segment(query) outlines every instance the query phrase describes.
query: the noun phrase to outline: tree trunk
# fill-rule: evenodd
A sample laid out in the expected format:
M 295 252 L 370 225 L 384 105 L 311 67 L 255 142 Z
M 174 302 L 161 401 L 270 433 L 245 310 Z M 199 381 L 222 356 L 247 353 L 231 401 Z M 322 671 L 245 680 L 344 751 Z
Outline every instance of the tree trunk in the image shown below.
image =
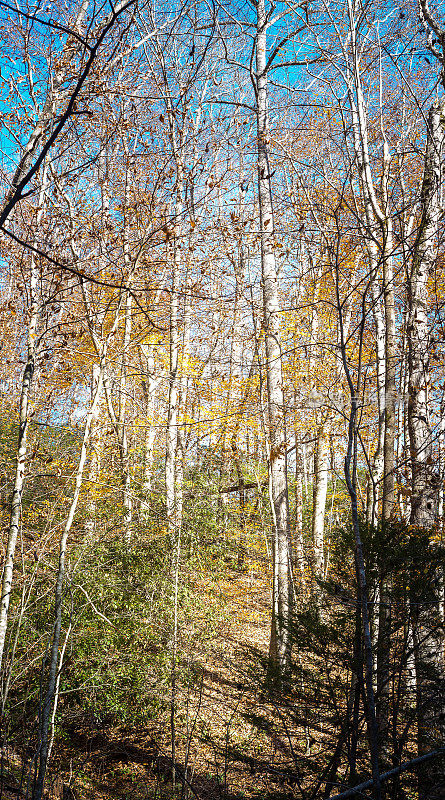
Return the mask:
M 395 405 L 396 383 L 396 358 L 395 305 L 393 265 L 393 240 L 392 221 L 388 208 L 387 180 L 390 164 L 389 149 L 385 139 L 383 145 L 383 172 L 381 184 L 381 191 L 384 214 L 381 223 L 383 243 L 382 251 L 383 273 L 383 293 L 385 317 L 385 387 L 383 461 L 382 523 L 384 527 L 394 517 L 395 501 L 395 446 L 396 424 Z M 383 772 L 391 767 L 390 743 L 389 739 L 391 702 L 390 697 L 390 673 L 393 575 L 385 572 L 380 579 L 378 643 L 377 650 L 377 716 L 379 735 L 379 749 Z
M 97 507 L 96 498 L 97 494 L 96 483 L 98 479 L 100 471 L 100 454 L 101 440 L 100 429 L 98 425 L 98 421 L 100 410 L 100 397 L 99 399 L 91 422 L 90 437 L 90 443 L 91 455 L 88 476 L 88 494 L 86 504 L 85 535 L 87 543 L 91 544 L 96 526 L 96 513 Z M 92 368 L 91 389 L 91 397 L 94 398 L 96 391 L 99 378 L 99 367 L 96 363 Z
M 382 195 L 385 211 L 385 216 L 383 224 L 383 290 L 385 314 L 385 424 L 384 447 L 384 467 L 382 516 L 384 523 L 394 516 L 395 489 L 395 455 L 394 451 L 396 428 L 395 406 L 396 384 L 396 362 L 397 358 L 396 347 L 395 309 L 393 263 L 393 244 L 392 221 L 387 209 L 387 170 L 389 170 L 389 154 L 387 144 L 385 140 L 384 145 L 384 167 L 382 181 Z
M 247 398 L 245 391 L 242 397 L 240 392 L 242 345 L 242 319 L 240 305 L 244 283 L 245 267 L 242 238 L 238 245 L 238 257 L 236 261 L 235 272 L 236 285 L 234 303 L 230 363 L 230 376 L 229 389 L 227 398 L 226 411 L 228 418 L 231 402 L 238 410 L 231 438 L 231 450 L 237 476 L 239 491 L 239 536 L 237 562 L 239 568 L 243 568 L 244 560 L 245 536 L 245 492 L 241 453 L 238 443 L 238 437 Z M 241 190 L 240 210 L 239 214 L 242 219 L 243 190 Z
M 166 440 L 166 466 L 165 470 L 167 519 L 173 554 L 179 534 L 179 522 L 177 516 L 177 470 L 179 398 L 180 390 L 178 369 L 179 363 L 179 340 L 178 321 L 180 274 L 182 262 L 182 238 L 183 228 L 182 224 L 183 204 L 183 141 L 184 131 L 180 130 L 180 142 L 177 142 L 175 126 L 175 116 L 172 109 L 170 95 L 166 94 L 166 102 L 170 131 L 170 144 L 176 168 L 176 191 L 174 225 L 172 246 L 173 250 L 170 304 L 170 338 L 169 351 L 170 355 L 169 376 L 169 389 Z
M 186 293 L 184 300 L 183 327 L 183 337 L 180 380 L 179 385 L 180 390 L 178 404 L 181 416 L 181 420 L 178 426 L 178 437 L 177 444 L 178 450 L 176 462 L 176 517 L 178 530 L 180 531 L 182 527 L 183 517 L 183 487 L 187 447 L 187 406 L 189 383 L 190 351 L 190 327 L 192 307 L 192 299 L 190 294 Z
M 410 525 L 427 532 L 436 525 L 438 507 L 438 476 L 434 473 L 432 434 L 427 407 L 429 377 L 428 277 L 434 272 L 438 251 L 438 234 L 442 211 L 443 166 L 442 161 L 445 139 L 444 104 L 435 103 L 429 110 L 424 174 L 421 195 L 421 219 L 414 247 L 408 287 L 408 302 L 409 310 L 407 331 L 409 367 L 408 396 L 408 421 L 412 477 L 411 512 Z M 423 754 L 436 745 L 443 745 L 445 733 L 444 640 L 440 606 L 440 567 L 435 545 L 429 542 L 432 563 L 417 564 L 413 596 L 413 633 L 417 683 L 418 754 Z M 440 776 L 436 767 L 425 765 L 419 774 L 419 797 L 423 800 L 441 797 L 444 786 L 443 765 Z
M 384 448 L 385 426 L 385 363 L 386 359 L 385 352 L 385 325 L 381 306 L 380 293 L 377 277 L 374 271 L 371 283 L 371 289 L 373 304 L 373 314 L 376 333 L 376 370 L 377 392 L 378 422 L 378 431 L 377 446 L 372 461 L 372 475 L 368 484 L 371 495 L 368 507 L 367 521 L 370 525 L 377 526 L 379 513 L 379 499 L 382 495 L 382 487 L 381 483 L 384 472 Z
M 383 282 L 385 353 L 385 383 L 383 449 L 382 519 L 384 524 L 390 520 L 394 511 L 394 462 L 396 364 L 395 339 L 395 312 L 393 266 L 393 233 L 388 194 L 388 182 L 390 170 L 390 155 L 388 143 L 382 125 L 383 165 L 380 189 L 381 201 L 379 201 L 373 180 L 369 154 L 368 125 L 366 106 L 361 79 L 359 47 L 356 40 L 356 31 L 353 8 L 350 3 L 350 26 L 354 80 L 349 87 L 354 134 L 355 152 L 357 159 L 365 213 L 362 222 L 370 263 L 371 290 L 376 304 L 379 264 L 383 265 Z M 380 581 L 377 681 L 379 689 L 377 697 L 377 728 L 379 732 L 379 750 L 385 762 L 388 754 L 389 708 L 389 678 L 392 575 L 386 575 Z M 379 414 L 381 410 L 382 325 L 377 313 L 379 339 L 377 343 L 379 348 L 377 370 L 379 398 Z M 375 304 L 375 313 L 379 310 Z
M 145 375 L 144 379 L 141 383 L 144 396 L 146 420 L 146 427 L 144 432 L 141 486 L 143 497 L 143 502 L 142 507 L 145 513 L 149 510 L 149 496 L 151 492 L 152 484 L 152 475 L 154 451 L 154 446 L 157 430 L 154 422 L 155 412 L 155 390 L 160 380 L 154 379 L 155 369 L 155 362 L 153 348 L 150 344 L 140 344 L 140 355 L 142 370 Z
M 443 121 L 444 107 L 434 104 L 429 113 L 424 175 L 421 198 L 422 211 L 420 225 L 415 244 L 408 288 L 409 313 L 407 330 L 409 362 L 408 403 L 408 419 L 412 473 L 411 524 L 428 529 L 436 523 L 438 507 L 438 481 L 433 469 L 432 456 L 432 433 L 428 419 L 427 400 L 429 380 L 428 278 L 433 272 L 437 256 L 437 240 L 439 224 L 442 214 L 441 202 L 443 169 L 442 158 L 445 135 Z
M 304 551 L 303 526 L 303 475 L 302 452 L 300 437 L 297 429 L 295 432 L 295 525 L 295 548 L 296 558 L 303 596 L 306 592 L 305 560 Z
M 0 616 L 0 668 L 2 664 L 4 650 L 12 585 L 15 550 L 20 526 L 21 508 L 26 466 L 28 426 L 29 422 L 28 413 L 30 394 L 35 368 L 36 346 L 36 331 L 39 318 L 39 309 L 36 296 L 38 273 L 34 257 L 32 257 L 30 287 L 29 285 L 30 301 L 30 316 L 27 345 L 27 362 L 23 373 L 19 415 L 19 430 L 17 452 L 17 461 L 7 545 L 6 550 L 2 581 Z
M 62 613 L 63 585 L 65 577 L 65 564 L 68 539 L 75 516 L 82 486 L 83 474 L 87 456 L 87 448 L 92 423 L 101 394 L 105 362 L 105 352 L 101 360 L 94 396 L 86 419 L 80 456 L 76 474 L 74 493 L 69 512 L 60 541 L 59 560 L 55 589 L 54 616 L 54 624 L 51 651 L 47 692 L 41 710 L 39 725 L 39 766 L 32 796 L 32 800 L 42 800 L 48 758 L 49 738 L 49 730 L 52 706 L 55 694 L 59 656 L 59 646 L 62 623 Z
M 169 386 L 166 443 L 166 465 L 165 469 L 167 522 L 172 545 L 174 546 L 177 536 L 176 482 L 176 463 L 178 439 L 178 417 L 179 395 L 178 372 L 178 300 L 179 278 L 179 244 L 175 237 L 174 245 L 173 270 L 171 286 L 170 309 L 170 337 L 169 350 L 170 354 L 169 375 Z
M 279 672 L 285 671 L 290 664 L 291 648 L 291 633 L 290 628 L 291 598 L 290 563 L 291 562 L 285 428 L 284 423 L 284 406 L 279 315 L 280 307 L 274 245 L 274 225 L 269 154 L 269 137 L 267 75 L 267 18 L 264 0 L 259 0 L 257 7 L 256 60 L 258 176 L 258 190 L 260 217 L 261 257 L 263 287 L 264 319 L 270 451 L 269 465 L 275 530 L 273 554 L 274 564 L 272 624 L 270 646 L 270 655 Z
M 347 355 L 340 304 L 338 301 L 342 360 L 350 394 L 351 401 L 349 417 L 347 449 L 344 466 L 346 483 L 351 503 L 351 512 L 355 543 L 355 560 L 357 577 L 358 595 L 361 611 L 364 639 L 364 673 L 366 712 L 373 782 L 373 792 L 375 800 L 381 800 L 381 788 L 379 758 L 379 733 L 375 702 L 373 679 L 373 657 L 371 631 L 369 620 L 369 602 L 365 563 L 357 501 L 356 476 L 357 450 L 357 440 L 356 421 L 359 404 L 357 388 L 352 381 Z M 337 300 L 339 301 L 338 280 L 337 274 Z
M 124 537 L 124 541 L 129 545 L 131 541 L 132 531 L 132 514 L 131 477 L 129 451 L 126 418 L 127 382 L 127 367 L 128 351 L 130 343 L 132 322 L 131 316 L 132 302 L 131 294 L 128 291 L 126 295 L 125 313 L 124 337 L 121 364 L 121 372 L 119 386 L 119 409 L 117 423 L 117 429 L 121 466 L 123 490 L 123 503 L 124 513 L 123 517 Z
M 328 439 L 326 432 L 326 423 L 323 422 L 318 433 L 315 457 L 314 492 L 314 501 L 312 526 L 314 553 L 314 575 L 316 584 L 324 579 L 324 526 L 328 479 L 328 460 L 329 456 Z M 320 597 L 320 588 L 316 585 L 315 590 Z
M 112 388 L 107 374 L 104 375 L 103 382 L 109 416 L 115 432 L 119 450 L 124 512 L 123 517 L 124 540 L 128 545 L 131 540 L 132 512 L 131 481 L 129 453 L 125 415 L 126 411 L 126 395 L 127 385 L 126 376 L 127 372 L 126 361 L 126 352 L 129 346 L 131 331 L 131 296 L 128 291 L 125 296 L 125 322 L 120 376 L 118 394 L 118 410 L 116 414 L 112 393 Z M 100 347 L 96 334 L 96 351 L 100 353 Z M 118 312 L 114 323 L 117 325 L 119 318 Z
M 27 340 L 27 360 L 23 374 L 19 412 L 19 429 L 17 449 L 17 461 L 12 500 L 11 512 L 2 581 L 0 615 L 0 668 L 2 666 L 12 585 L 15 550 L 20 526 L 22 497 L 24 485 L 27 453 L 28 449 L 27 442 L 29 421 L 28 416 L 30 395 L 35 369 L 37 332 L 40 316 L 40 309 L 37 297 L 39 277 L 39 269 L 34 255 L 32 252 L 30 267 L 29 296 L 29 320 Z M 43 217 L 46 188 L 46 167 L 43 178 L 35 224 L 36 231 L 38 230 Z

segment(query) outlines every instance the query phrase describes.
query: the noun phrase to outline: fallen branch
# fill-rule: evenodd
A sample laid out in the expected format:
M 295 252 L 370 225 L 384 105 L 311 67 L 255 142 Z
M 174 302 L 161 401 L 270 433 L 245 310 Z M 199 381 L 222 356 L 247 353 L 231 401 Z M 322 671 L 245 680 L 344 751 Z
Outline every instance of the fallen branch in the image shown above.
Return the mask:
M 239 492 L 241 487 L 244 491 L 245 490 L 261 487 L 267 486 L 268 481 L 264 481 L 259 484 L 256 482 L 242 483 L 241 485 L 238 483 L 230 487 L 225 487 L 220 489 L 219 492 L 221 494 Z
M 433 751 L 404 763 L 380 775 L 380 781 L 382 782 L 396 776 L 405 771 L 412 769 L 418 765 L 432 759 L 437 756 L 445 754 L 445 748 L 440 748 L 440 749 Z M 373 786 L 373 780 L 372 778 L 339 794 L 330 796 L 327 800 L 345 800 L 354 796 L 358 793 Z

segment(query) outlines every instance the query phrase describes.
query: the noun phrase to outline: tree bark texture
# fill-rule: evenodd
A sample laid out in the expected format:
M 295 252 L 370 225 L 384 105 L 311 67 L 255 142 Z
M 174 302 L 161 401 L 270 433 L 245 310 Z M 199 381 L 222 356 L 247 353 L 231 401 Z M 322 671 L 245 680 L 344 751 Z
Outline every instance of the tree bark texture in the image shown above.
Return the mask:
M 295 557 L 303 595 L 305 595 L 306 591 L 305 558 L 304 549 L 303 526 L 303 468 L 302 449 L 299 432 L 296 429 L 295 434 L 295 529 Z
M 445 685 L 443 620 L 440 606 L 442 561 L 438 558 L 437 546 L 431 542 L 428 532 L 436 525 L 438 509 L 439 482 L 434 470 L 432 433 L 428 411 L 428 392 L 430 379 L 428 305 L 428 278 L 433 274 L 438 253 L 438 237 L 440 221 L 442 216 L 443 166 L 442 162 L 445 142 L 444 102 L 434 104 L 429 111 L 424 173 L 421 195 L 421 217 L 414 248 L 408 288 L 408 323 L 407 327 L 409 378 L 408 385 L 408 422 L 412 476 L 411 515 L 410 522 L 414 528 L 413 537 L 427 534 L 430 557 L 414 567 L 412 598 L 413 634 L 417 684 L 418 754 L 423 755 L 436 744 L 443 745 L 445 734 Z M 445 790 L 445 779 L 442 759 L 442 768 L 437 764 L 424 766 L 419 775 L 419 797 L 423 800 L 442 797 Z
M 0 615 L 0 669 L 2 665 L 8 620 L 8 615 L 11 595 L 15 552 L 20 526 L 22 499 L 25 479 L 26 461 L 28 449 L 29 406 L 31 389 L 35 371 L 37 334 L 40 316 L 40 306 L 37 298 L 39 278 L 39 269 L 34 254 L 31 254 L 29 293 L 29 320 L 27 340 L 27 361 L 23 372 L 19 412 L 19 430 L 17 448 L 17 461 L 12 500 L 11 512 L 2 581 Z M 43 178 L 35 224 L 37 231 L 43 218 L 46 189 L 46 169 Z
M 438 233 L 442 210 L 443 167 L 442 162 L 445 134 L 443 105 L 435 104 L 429 111 L 424 175 L 421 196 L 421 220 L 414 248 L 408 288 L 408 303 L 409 307 L 407 331 L 409 362 L 408 405 L 408 419 L 412 473 L 411 524 L 429 529 L 436 522 L 438 498 L 438 482 L 434 472 L 432 460 L 432 432 L 429 423 L 427 405 L 429 379 L 428 277 L 433 273 L 438 251 Z
M 264 0 L 259 0 L 257 8 L 256 62 L 257 117 L 258 189 L 260 216 L 261 254 L 263 293 L 269 434 L 270 444 L 270 464 L 271 490 L 275 528 L 273 555 L 274 563 L 272 626 L 270 654 L 278 670 L 283 671 L 289 666 L 291 651 L 290 619 L 291 599 L 290 562 L 291 564 L 288 495 L 281 346 L 279 324 L 280 303 L 274 244 L 274 225 L 269 154 L 269 138 L 267 72 L 267 18 Z
M 173 237 L 172 246 L 173 250 L 170 307 L 170 342 L 169 389 L 166 440 L 166 466 L 165 470 L 166 488 L 167 521 L 173 552 L 179 535 L 179 525 L 177 503 L 177 485 L 178 427 L 180 392 L 179 359 L 179 331 L 178 327 L 179 301 L 179 287 L 182 259 L 182 242 L 181 238 L 183 233 L 182 217 L 183 211 L 183 141 L 184 131 L 180 130 L 179 143 L 177 139 L 175 124 L 175 116 L 173 112 L 169 92 L 165 99 L 169 123 L 171 148 L 176 170 L 176 193 Z
M 325 562 L 324 549 L 324 527 L 328 480 L 329 442 L 326 429 L 326 423 L 323 422 L 318 433 L 315 456 L 314 487 L 314 502 L 312 524 L 314 555 L 314 573 L 315 581 L 322 581 L 324 577 L 324 566 Z

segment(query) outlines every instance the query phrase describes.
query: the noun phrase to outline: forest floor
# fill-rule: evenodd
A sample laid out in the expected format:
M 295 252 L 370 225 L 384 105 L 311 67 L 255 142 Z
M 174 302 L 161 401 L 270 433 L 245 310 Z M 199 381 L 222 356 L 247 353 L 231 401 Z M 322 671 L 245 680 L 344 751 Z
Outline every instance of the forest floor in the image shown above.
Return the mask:
M 87 726 L 71 731 L 70 737 L 58 746 L 56 770 L 52 770 L 52 782 L 47 796 L 53 800 L 145 800 L 179 797 L 201 800 L 239 800 L 251 797 L 268 798 L 294 796 L 288 781 L 292 781 L 292 766 L 289 762 L 289 745 L 275 729 L 273 721 L 277 716 L 277 704 L 264 696 L 262 689 L 270 633 L 270 583 L 265 574 L 234 570 L 224 584 L 214 583 L 210 589 L 215 599 L 224 602 L 224 620 L 213 630 L 205 661 L 196 654 L 196 670 L 200 677 L 195 686 L 187 691 L 178 683 L 176 706 L 175 796 L 173 782 L 170 712 L 142 729 L 115 726 L 94 732 Z M 210 591 L 207 581 L 205 591 Z

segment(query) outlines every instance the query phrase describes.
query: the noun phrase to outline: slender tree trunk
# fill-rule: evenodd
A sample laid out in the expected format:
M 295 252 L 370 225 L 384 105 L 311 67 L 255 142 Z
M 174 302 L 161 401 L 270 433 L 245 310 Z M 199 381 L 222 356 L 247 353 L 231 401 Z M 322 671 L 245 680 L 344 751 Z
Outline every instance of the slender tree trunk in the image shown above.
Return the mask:
M 166 466 L 165 470 L 167 519 L 170 536 L 173 546 L 176 541 L 177 529 L 176 484 L 176 463 L 178 440 L 178 419 L 179 393 L 178 370 L 179 347 L 178 336 L 178 303 L 179 281 L 179 244 L 175 239 L 174 246 L 173 269 L 171 287 L 170 310 L 170 335 L 169 350 L 170 354 L 169 375 L 169 386 L 166 443 Z
M 87 450 L 91 426 L 101 394 L 105 363 L 105 355 L 103 355 L 100 365 L 100 370 L 92 403 L 87 415 L 79 462 L 77 469 L 74 492 L 69 512 L 60 541 L 59 560 L 55 590 L 54 617 L 54 625 L 50 658 L 48 685 L 40 716 L 39 733 L 39 766 L 32 796 L 32 800 L 42 800 L 48 758 L 49 738 L 49 731 L 51 715 L 51 710 L 55 694 L 59 656 L 59 646 L 62 621 L 63 586 L 65 577 L 65 564 L 68 540 L 76 512 L 82 486 L 83 474 L 87 456 Z
M 395 304 L 394 289 L 392 220 L 387 212 L 387 199 L 386 174 L 389 169 L 389 151 L 385 140 L 384 145 L 384 163 L 382 183 L 382 198 L 385 210 L 385 219 L 382 226 L 383 232 L 383 292 L 385 315 L 385 404 L 384 411 L 385 417 L 383 451 L 383 477 L 382 520 L 384 528 L 394 516 L 395 504 L 395 444 L 396 424 L 395 405 L 396 383 L 396 358 Z M 379 747 L 383 771 L 392 766 L 390 748 L 390 717 L 391 711 L 390 682 L 391 635 L 392 617 L 392 590 L 393 586 L 392 573 L 387 572 L 381 576 L 379 599 L 379 621 L 377 655 L 377 714 L 380 743 Z
M 117 429 L 122 473 L 124 518 L 123 517 L 124 533 L 124 541 L 129 545 L 132 537 L 132 528 L 133 506 L 131 491 L 131 470 L 128 437 L 127 410 L 128 374 L 128 364 L 132 325 L 132 294 L 127 290 L 125 301 L 124 330 L 119 387 L 119 404 Z M 126 140 L 124 136 L 123 143 L 127 164 L 125 183 L 125 208 L 123 224 L 123 251 L 127 285 L 131 284 L 132 274 L 136 265 L 133 261 L 131 250 L 130 227 L 131 223 L 130 212 L 131 199 L 129 174 L 130 158 Z
M 356 473 L 357 444 L 356 419 L 359 405 L 357 388 L 352 380 L 347 359 L 346 349 L 338 290 L 338 275 L 337 277 L 337 297 L 340 316 L 340 332 L 342 359 L 351 399 L 348 430 L 348 444 L 344 467 L 346 483 L 351 503 L 351 512 L 355 543 L 355 559 L 357 575 L 358 593 L 362 619 L 364 639 L 365 693 L 367 709 L 367 721 L 373 782 L 373 793 L 375 800 L 382 800 L 379 760 L 379 733 L 375 702 L 373 679 L 373 659 L 372 642 L 368 611 L 369 603 L 365 564 L 357 502 Z
M 27 342 L 27 360 L 23 374 L 19 411 L 19 427 L 16 470 L 12 499 L 11 512 L 2 581 L 0 613 L 0 668 L 2 666 L 12 586 L 15 551 L 20 526 L 22 499 L 25 478 L 26 462 L 28 447 L 29 408 L 30 396 L 35 369 L 37 333 L 40 316 L 40 309 L 37 294 L 38 290 L 39 270 L 34 254 L 31 254 L 29 289 L 29 320 Z M 46 169 L 43 178 L 35 224 L 37 231 L 43 218 L 46 189 Z
M 379 288 L 376 274 L 372 266 L 373 272 L 371 286 L 373 305 L 373 314 L 376 333 L 376 369 L 377 391 L 378 423 L 378 431 L 377 444 L 372 463 L 373 476 L 368 485 L 371 493 L 370 501 L 368 505 L 369 511 L 366 519 L 370 525 L 377 526 L 379 514 L 379 499 L 382 495 L 382 479 L 384 472 L 384 448 L 385 426 L 385 326 L 381 305 Z
M 279 671 L 286 670 L 290 663 L 291 649 L 291 593 L 290 568 L 291 563 L 288 496 L 281 347 L 279 324 L 280 307 L 274 245 L 274 225 L 269 152 L 269 138 L 267 72 L 267 18 L 264 0 L 259 0 L 257 8 L 256 60 L 258 176 L 258 191 L 260 214 L 261 255 L 264 309 L 264 322 L 269 423 L 271 489 L 275 531 L 273 556 L 274 566 L 272 624 L 270 654 Z
M 178 404 L 181 418 L 178 428 L 178 450 L 176 462 L 176 503 L 177 525 L 179 530 L 181 530 L 183 521 L 183 489 L 185 468 L 187 449 L 187 426 L 186 422 L 189 380 L 190 354 L 190 328 L 192 308 L 192 299 L 190 294 L 186 293 L 184 300 L 182 353 L 179 387 L 180 385 L 180 391 Z
M 132 322 L 131 316 L 132 302 L 132 297 L 127 291 L 125 307 L 125 318 L 123 347 L 121 365 L 121 372 L 119 388 L 119 410 L 117 424 L 118 437 L 121 465 L 123 489 L 123 496 L 124 516 L 123 520 L 124 528 L 124 541 L 129 545 L 131 541 L 132 531 L 132 507 L 131 484 L 131 475 L 128 440 L 126 414 L 127 400 L 127 366 L 128 352 L 130 343 Z
M 438 512 L 439 526 L 442 534 L 444 530 L 444 491 L 445 469 L 445 398 L 443 398 L 441 404 L 440 410 L 439 433 L 439 485 L 438 508 Z
M 240 303 L 244 281 L 245 266 L 242 240 L 239 244 L 238 256 L 235 269 L 235 275 L 236 285 L 234 302 L 230 365 L 230 382 L 226 408 L 228 413 L 232 402 L 238 411 L 230 442 L 233 460 L 237 476 L 239 491 L 239 541 L 237 561 L 239 569 L 243 566 L 244 558 L 245 537 L 244 533 L 245 525 L 245 493 L 243 468 L 240 448 L 238 442 L 238 438 L 247 398 L 245 392 L 242 398 L 240 391 L 242 348 L 242 332 L 241 328 L 242 322 Z M 242 212 L 242 207 L 240 207 L 240 219 Z
M 295 432 L 295 468 L 296 472 L 295 477 L 295 547 L 296 559 L 303 595 L 306 593 L 305 558 L 304 551 L 303 526 L 303 475 L 302 452 L 300 437 L 297 429 Z
M 445 133 L 443 122 L 444 106 L 437 104 L 432 107 L 428 116 L 427 144 L 421 200 L 422 210 L 420 224 L 414 249 L 408 289 L 409 316 L 407 328 L 409 363 L 408 404 L 408 418 L 412 471 L 411 524 L 428 529 L 434 525 L 437 519 L 438 485 L 432 462 L 432 433 L 428 417 L 427 403 L 429 380 L 428 278 L 433 272 L 437 256 L 438 245 L 437 241 L 439 225 L 442 214 L 443 167 L 441 162 L 444 147 Z
M 97 491 L 96 483 L 99 477 L 100 469 L 100 457 L 101 437 L 98 422 L 100 411 L 100 397 L 91 422 L 90 439 L 90 443 L 91 455 L 88 476 L 88 486 L 89 488 L 86 505 L 85 535 L 88 542 L 92 541 L 96 525 L 96 517 L 97 505 L 96 501 Z M 94 398 L 96 391 L 99 378 L 99 365 L 95 364 L 92 369 L 91 388 L 91 397 Z
M 414 247 L 408 287 L 409 316 L 407 330 L 409 366 L 408 399 L 408 420 L 412 476 L 411 511 L 411 525 L 427 533 L 436 525 L 438 506 L 438 477 L 434 471 L 431 427 L 427 408 L 429 377 L 428 279 L 434 270 L 438 252 L 438 233 L 442 213 L 443 173 L 443 158 L 445 138 L 444 116 L 445 106 L 444 102 L 434 104 L 429 111 L 424 174 L 421 195 L 421 219 Z M 432 566 L 428 562 L 418 565 L 412 607 L 414 650 L 416 663 L 418 740 L 419 754 L 423 754 L 434 747 L 436 743 L 443 745 L 445 734 L 445 704 L 444 635 L 440 605 L 440 589 L 441 567 L 435 545 L 430 541 Z M 445 783 L 443 768 L 425 765 L 419 774 L 419 797 L 423 800 L 442 797 Z
M 326 432 L 326 423 L 323 422 L 318 433 L 315 457 L 314 492 L 314 497 L 313 520 L 312 528 L 314 552 L 314 576 L 316 582 L 324 580 L 324 528 L 328 478 L 329 444 Z M 320 595 L 320 588 L 316 586 L 315 591 Z
M 384 146 L 384 176 L 382 180 L 382 195 L 385 211 L 385 219 L 383 225 L 383 291 L 385 314 L 385 415 L 383 457 L 383 480 L 382 519 L 384 528 L 394 516 L 395 504 L 395 446 L 396 424 L 395 404 L 396 386 L 396 357 L 395 308 L 393 267 L 393 245 L 392 222 L 387 210 L 386 172 L 389 168 L 389 156 L 386 140 Z M 377 655 L 377 713 L 380 742 L 380 754 L 384 771 L 391 766 L 390 742 L 389 738 L 391 701 L 390 694 L 390 673 L 393 576 L 389 571 L 381 576 L 379 599 L 379 621 Z
M 394 450 L 396 429 L 395 400 L 396 392 L 396 363 L 397 359 L 396 346 L 395 315 L 394 283 L 392 257 L 392 233 L 387 232 L 388 239 L 384 244 L 383 264 L 384 268 L 385 339 L 385 424 L 384 447 L 384 467 L 382 517 L 384 522 L 389 521 L 394 515 L 395 494 L 394 490 L 395 480 L 395 454 Z M 388 228 L 390 223 L 389 216 L 386 223 Z
M 0 667 L 2 663 L 4 650 L 12 585 L 15 550 L 20 526 L 22 497 L 24 484 L 27 452 L 27 440 L 29 420 L 28 413 L 30 394 L 35 368 L 35 353 L 36 330 L 39 317 L 38 305 L 35 297 L 37 278 L 37 271 L 33 261 L 30 286 L 30 320 L 28 332 L 28 352 L 27 361 L 23 375 L 20 405 L 16 472 L 12 497 L 12 503 L 8 537 L 2 580 L 2 589 L 0 613 Z
M 402 476 L 403 473 L 404 451 L 404 433 L 405 419 L 404 402 L 399 402 L 397 410 L 397 428 L 396 451 L 396 464 Z M 401 346 L 402 354 L 400 362 L 399 375 L 399 394 L 402 399 L 407 395 L 407 379 L 408 373 L 406 347 L 407 349 L 406 332 L 406 320 L 404 320 Z M 400 509 L 400 514 L 401 520 L 406 521 L 408 520 L 406 505 L 406 495 L 400 479 L 397 494 L 397 502 Z
M 126 420 L 126 400 L 127 384 L 126 375 L 127 371 L 126 362 L 126 352 L 129 346 L 131 333 L 131 296 L 128 291 L 125 296 L 124 331 L 123 346 L 118 394 L 118 409 L 116 414 L 109 377 L 105 372 L 103 379 L 103 383 L 109 416 L 114 429 L 118 444 L 122 486 L 124 515 L 123 513 L 124 540 L 128 545 L 131 540 L 132 512 L 131 478 Z M 99 340 L 90 324 L 90 330 L 95 341 L 96 351 L 100 354 L 100 345 Z M 116 326 L 119 318 L 117 312 L 115 323 Z M 84 300 L 87 305 L 86 295 L 84 295 Z
M 349 88 L 353 122 L 355 147 L 363 196 L 365 214 L 362 222 L 370 261 L 371 281 L 375 312 L 379 308 L 376 304 L 379 266 L 383 266 L 383 282 L 385 353 L 385 386 L 384 409 L 382 506 L 382 518 L 384 526 L 391 519 L 394 509 L 394 462 L 396 363 L 395 338 L 395 312 L 393 266 L 393 234 L 388 197 L 388 182 L 390 166 L 390 152 L 382 125 L 383 151 L 383 168 L 380 188 L 381 204 L 378 199 L 372 176 L 369 154 L 367 113 L 361 80 L 359 49 L 356 39 L 355 10 L 348 0 L 352 44 L 354 81 Z M 389 708 L 389 681 L 392 575 L 385 575 L 380 579 L 377 674 L 377 729 L 379 733 L 379 751 L 386 763 L 388 755 Z M 381 412 L 381 338 L 378 343 L 379 412 Z M 381 320 L 377 317 L 378 330 L 381 337 L 382 331 Z M 380 238 L 380 248 L 377 243 Z
M 180 277 L 182 261 L 182 239 L 183 227 L 182 223 L 183 205 L 183 139 L 184 131 L 180 131 L 180 140 L 178 144 L 175 129 L 175 119 L 171 105 L 170 96 L 166 100 L 170 131 L 170 142 L 176 167 L 176 190 L 175 213 L 173 237 L 173 251 L 170 308 L 170 337 L 169 350 L 170 354 L 169 377 L 169 387 L 166 442 L 166 469 L 165 467 L 167 519 L 173 552 L 179 531 L 177 513 L 177 476 L 178 430 L 179 398 L 180 390 L 178 369 L 179 365 L 179 339 L 178 322 Z
M 154 420 L 155 416 L 155 391 L 160 379 L 155 379 L 155 361 L 152 345 L 141 344 L 140 349 L 140 354 L 142 370 L 145 375 L 142 386 L 144 396 L 146 417 L 143 444 L 142 478 L 141 483 L 142 492 L 144 500 L 142 508 L 146 513 L 149 509 L 149 496 L 151 492 L 152 484 L 152 476 L 154 452 L 154 447 L 157 431 Z

